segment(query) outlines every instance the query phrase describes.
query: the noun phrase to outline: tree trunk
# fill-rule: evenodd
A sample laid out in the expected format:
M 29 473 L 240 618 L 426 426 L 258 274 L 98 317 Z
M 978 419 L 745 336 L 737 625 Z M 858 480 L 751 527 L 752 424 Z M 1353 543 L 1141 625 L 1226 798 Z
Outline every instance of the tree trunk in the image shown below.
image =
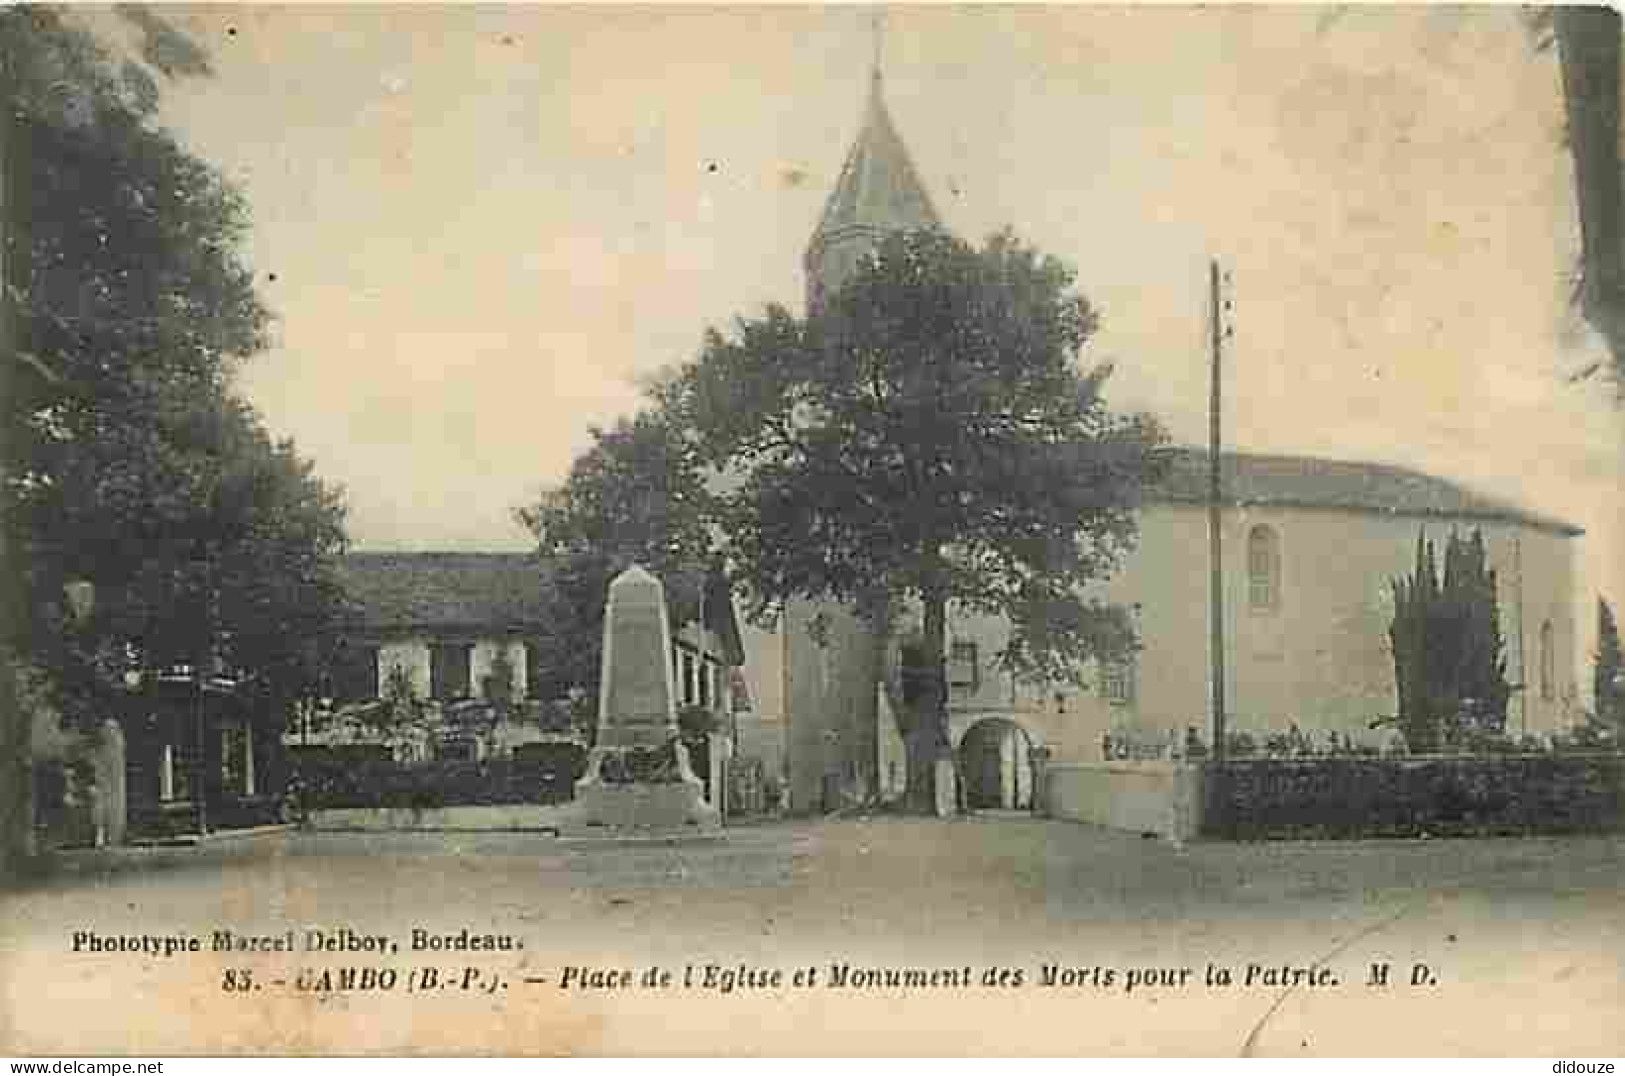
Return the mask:
M 31 716 L 19 703 L 10 655 L 4 653 L 0 658 L 0 756 L 5 770 L 0 775 L 0 885 L 15 883 L 32 864 L 35 851 L 34 838 Z
M 945 654 L 946 646 L 946 594 L 938 588 L 930 588 L 923 596 L 924 611 L 922 695 L 913 727 L 905 736 L 908 771 L 907 802 L 912 809 L 928 813 L 937 813 L 939 762 L 952 761 L 952 747 L 948 730 Z
M 6 637 L 0 647 L 0 756 L 6 772 L 0 775 L 0 883 L 14 881 L 34 858 L 32 715 L 20 707 L 15 678 L 13 636 L 22 622 L 21 568 L 10 534 L 10 520 L 0 520 L 0 625 L 5 625 Z M 9 288 L 20 284 L 15 271 L 20 257 L 19 209 L 15 179 L 20 167 L 16 142 L 14 58 L 5 54 L 5 44 L 0 42 L 0 399 L 11 399 L 10 388 L 20 374 L 18 323 Z M 10 459 L 12 445 L 0 440 L 0 479 L 4 479 L 4 460 Z M 9 422 L 0 422 L 0 439 L 11 435 Z

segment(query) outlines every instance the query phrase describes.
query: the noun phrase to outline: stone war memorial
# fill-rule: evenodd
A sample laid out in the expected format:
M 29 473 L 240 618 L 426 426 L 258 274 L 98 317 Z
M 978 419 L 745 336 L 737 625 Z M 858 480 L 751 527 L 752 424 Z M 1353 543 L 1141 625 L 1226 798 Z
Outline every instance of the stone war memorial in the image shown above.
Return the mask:
M 691 769 L 686 749 L 679 739 L 676 716 L 671 634 L 663 584 L 655 576 L 636 564 L 616 577 L 608 588 L 604 627 L 599 711 L 595 743 L 589 755 L 586 772 L 576 785 L 576 799 L 560 828 L 560 837 L 617 839 L 721 836 L 720 816 L 704 799 L 702 782 Z

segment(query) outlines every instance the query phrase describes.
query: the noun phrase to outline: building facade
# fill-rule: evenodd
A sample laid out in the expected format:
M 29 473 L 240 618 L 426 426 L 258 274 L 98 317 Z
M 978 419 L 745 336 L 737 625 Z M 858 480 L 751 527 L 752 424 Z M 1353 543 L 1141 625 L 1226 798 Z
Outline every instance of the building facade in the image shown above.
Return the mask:
M 296 755 L 389 759 L 406 762 L 524 757 L 566 751 L 580 754 L 590 716 L 544 660 L 539 640 L 553 632 L 548 566 L 532 554 L 414 552 L 363 552 L 346 555 L 339 570 L 349 609 L 326 698 L 297 717 L 284 738 Z M 665 580 L 674 636 L 671 657 L 679 709 L 697 708 L 712 715 L 714 728 L 730 741 L 742 661 L 731 593 L 720 573 L 681 572 Z
M 127 677 L 120 722 L 125 768 L 124 784 L 104 783 L 102 796 L 126 795 L 129 832 L 136 836 L 160 836 L 256 826 L 281 821 L 284 806 L 285 760 L 279 736 L 286 719 L 260 695 L 250 675 L 215 662 L 210 669 L 180 664 L 161 669 L 133 669 Z
M 950 729 L 973 805 L 1024 806 L 1025 752 L 1038 747 L 1057 762 L 1181 756 L 1192 742 L 1211 748 L 1211 686 L 1216 664 L 1224 670 L 1228 729 L 1258 745 L 1288 741 L 1304 749 L 1382 750 L 1393 745 L 1397 700 L 1391 642 L 1394 581 L 1414 570 L 1418 541 L 1482 534 L 1496 586 L 1510 697 L 1506 723 L 1507 736 L 1546 738 L 1573 728 L 1584 716 L 1573 672 L 1579 656 L 1573 605 L 1577 528 L 1491 501 L 1442 480 L 1391 467 L 1290 457 L 1233 455 L 1223 459 L 1227 501 L 1221 512 L 1225 644 L 1222 664 L 1212 661 L 1209 633 L 1208 513 L 1203 503 L 1207 454 L 1181 452 L 1169 480 L 1147 494 L 1137 546 L 1114 576 L 1093 589 L 1093 596 L 1131 610 L 1142 647 L 1131 661 L 1085 669 L 1081 684 L 1027 684 L 1000 668 L 996 657 L 1009 641 L 1009 624 L 1000 618 L 957 613 L 950 618 Z M 900 794 L 904 759 L 894 723 L 880 723 L 882 795 Z M 975 787 L 995 750 L 1015 759 L 992 796 Z
M 1575 528 L 1474 493 L 1450 481 L 1390 466 L 1279 456 L 1227 454 L 1221 462 L 1225 651 L 1220 661 L 1209 652 L 1208 455 L 1177 451 L 1168 480 L 1146 495 L 1138 547 L 1094 595 L 1132 610 L 1143 648 L 1131 663 L 1083 671 L 1083 684 L 1022 684 L 998 666 L 1010 627 L 998 618 L 951 612 L 948 661 L 951 733 L 972 805 L 1019 807 L 1031 798 L 1033 750 L 1058 759 L 1093 761 L 1113 750 L 1178 752 L 1191 734 L 1208 735 L 1212 670 L 1223 668 L 1231 729 L 1261 738 L 1289 734 L 1367 745 L 1382 735 L 1372 726 L 1397 710 L 1389 632 L 1394 580 L 1413 568 L 1418 539 L 1481 532 L 1496 576 L 1508 675 L 1514 686 L 1507 727 L 1513 736 L 1550 734 L 1576 722 Z M 745 647 L 753 693 L 772 702 L 762 717 L 781 728 L 790 809 L 816 810 L 900 794 L 906 768 L 894 713 L 909 703 L 899 679 L 899 641 L 908 623 L 873 624 L 834 602 L 795 601 L 771 630 L 746 629 Z M 858 134 L 807 248 L 804 264 L 808 310 L 841 285 L 888 232 L 942 227 L 888 111 L 879 72 L 875 72 Z

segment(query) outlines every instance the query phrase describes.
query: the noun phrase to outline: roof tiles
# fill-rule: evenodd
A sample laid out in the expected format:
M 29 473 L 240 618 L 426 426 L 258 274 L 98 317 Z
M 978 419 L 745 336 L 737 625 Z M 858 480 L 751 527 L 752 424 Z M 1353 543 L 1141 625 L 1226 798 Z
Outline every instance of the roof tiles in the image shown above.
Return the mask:
M 1573 537 L 1584 532 L 1573 525 L 1479 493 L 1448 480 L 1393 465 L 1341 461 L 1291 455 L 1225 453 L 1221 455 L 1221 490 L 1224 504 L 1246 506 L 1282 506 L 1377 511 L 1400 515 L 1447 517 L 1464 520 L 1517 522 L 1545 531 Z M 1147 499 L 1185 503 L 1207 503 L 1210 454 L 1198 448 L 1175 448 L 1169 473 Z

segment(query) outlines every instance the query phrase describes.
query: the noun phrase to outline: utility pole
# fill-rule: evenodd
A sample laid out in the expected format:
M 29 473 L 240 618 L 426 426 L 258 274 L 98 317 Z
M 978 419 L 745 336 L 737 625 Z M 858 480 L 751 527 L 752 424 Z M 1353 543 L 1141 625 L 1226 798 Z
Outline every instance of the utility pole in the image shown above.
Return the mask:
M 1527 675 L 1524 603 L 1524 581 L 1521 551 L 1521 541 L 1518 531 L 1514 530 L 1512 535 L 1513 563 L 1515 582 L 1515 616 L 1518 641 L 1517 698 L 1520 737 L 1528 735 L 1527 712 Z
M 1211 713 L 1214 760 L 1225 761 L 1227 750 L 1225 615 L 1222 529 L 1221 432 L 1222 398 L 1222 357 L 1225 341 L 1234 333 L 1228 319 L 1233 310 L 1233 301 L 1228 298 L 1230 275 L 1215 258 L 1210 264 L 1210 360 L 1208 521 L 1210 545 L 1210 641 Z

